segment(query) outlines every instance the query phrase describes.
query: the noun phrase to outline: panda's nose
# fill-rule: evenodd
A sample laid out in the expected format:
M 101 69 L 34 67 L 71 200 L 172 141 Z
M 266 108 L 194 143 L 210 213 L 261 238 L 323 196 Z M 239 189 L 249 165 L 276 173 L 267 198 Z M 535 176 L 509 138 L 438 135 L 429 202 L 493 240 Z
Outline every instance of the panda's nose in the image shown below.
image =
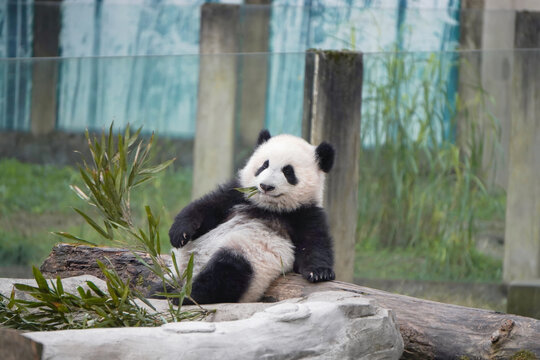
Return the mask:
M 263 191 L 268 192 L 272 191 L 276 188 L 274 186 L 263 184 L 265 183 L 261 183 L 260 186 Z

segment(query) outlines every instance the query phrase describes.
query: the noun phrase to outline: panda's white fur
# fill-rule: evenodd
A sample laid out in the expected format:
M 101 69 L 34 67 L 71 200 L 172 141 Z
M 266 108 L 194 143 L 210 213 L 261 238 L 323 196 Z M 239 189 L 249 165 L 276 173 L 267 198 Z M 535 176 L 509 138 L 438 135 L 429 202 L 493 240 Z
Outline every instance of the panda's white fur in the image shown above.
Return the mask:
M 272 210 L 282 211 L 293 210 L 304 204 L 313 203 L 322 207 L 324 190 L 325 174 L 317 165 L 315 151 L 316 147 L 301 138 L 286 134 L 281 134 L 273 137 L 257 148 L 245 166 L 239 173 L 239 179 L 242 187 L 257 187 L 260 191 L 250 199 L 255 205 Z M 283 175 L 282 168 L 287 165 L 292 165 L 299 182 L 295 185 L 289 184 Z M 260 187 L 260 183 L 272 183 L 278 191 L 274 194 L 265 194 Z M 256 177 L 253 175 L 265 160 L 269 160 L 269 167 Z
M 248 218 L 241 210 L 244 205 L 236 205 L 237 209 L 234 209 L 232 218 L 199 238 L 178 249 L 174 249 L 179 269 L 184 269 L 187 265 L 191 254 L 194 253 L 194 266 L 193 275 L 196 276 L 218 250 L 225 248 L 232 249 L 244 255 L 251 263 L 254 273 L 251 281 L 247 290 L 238 302 L 254 302 L 258 300 L 273 280 L 282 274 L 292 271 L 294 259 L 294 247 L 290 239 L 271 228 L 263 221 Z
M 280 135 L 267 139 L 258 146 L 243 168 L 239 171 L 236 183 L 243 187 L 257 187 L 258 193 L 251 197 L 244 195 L 239 203 L 235 203 L 227 211 L 227 216 L 215 227 L 193 240 L 173 249 L 180 270 L 185 269 L 191 254 L 194 254 L 194 281 L 210 262 L 216 253 L 224 249 L 233 253 L 240 254 L 249 262 L 253 271 L 248 282 L 247 288 L 239 298 L 238 302 L 251 302 L 259 300 L 272 281 L 282 274 L 292 271 L 295 263 L 295 246 L 291 238 L 290 231 L 279 216 L 304 206 L 322 207 L 325 176 L 317 161 L 316 147 L 302 139 L 291 135 Z M 173 236 L 179 237 L 178 233 L 192 221 L 188 210 L 184 209 L 177 217 L 170 232 L 171 240 L 174 246 Z M 310 280 L 315 281 L 328 280 L 333 278 L 331 267 L 333 261 L 329 234 L 325 240 L 323 247 L 329 248 L 329 271 L 324 279 Z M 221 198 L 213 193 L 205 198 L 198 200 L 206 206 L 220 206 Z M 289 183 L 283 172 L 283 168 L 288 165 L 292 166 L 297 180 L 296 184 Z M 278 215 L 274 216 L 254 216 L 257 208 Z M 267 193 L 260 187 L 261 183 L 271 184 L 276 190 Z M 265 170 L 259 170 L 262 164 L 268 160 L 269 164 Z M 326 226 L 326 219 L 323 219 L 321 226 Z

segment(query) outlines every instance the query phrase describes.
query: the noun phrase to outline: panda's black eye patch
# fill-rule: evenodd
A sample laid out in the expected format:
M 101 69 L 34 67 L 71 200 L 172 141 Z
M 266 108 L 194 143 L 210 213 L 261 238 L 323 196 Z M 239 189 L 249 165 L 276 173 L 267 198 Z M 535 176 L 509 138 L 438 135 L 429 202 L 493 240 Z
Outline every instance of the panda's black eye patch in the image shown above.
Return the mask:
M 255 176 L 257 176 L 263 171 L 269 167 L 269 160 L 266 160 L 260 168 L 256 171 Z
M 294 169 L 291 165 L 287 165 L 282 168 L 282 171 L 289 184 L 294 185 L 298 184 L 298 180 L 295 174 Z

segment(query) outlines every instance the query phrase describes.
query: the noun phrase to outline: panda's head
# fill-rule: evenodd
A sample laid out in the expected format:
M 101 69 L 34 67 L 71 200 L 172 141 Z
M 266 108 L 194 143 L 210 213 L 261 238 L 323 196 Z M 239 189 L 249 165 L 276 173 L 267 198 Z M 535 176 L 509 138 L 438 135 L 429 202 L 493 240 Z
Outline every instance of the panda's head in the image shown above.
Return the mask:
M 334 160 L 334 148 L 329 144 L 324 142 L 317 146 L 313 146 L 301 138 L 285 134 L 272 137 L 267 130 L 263 130 L 259 135 L 256 149 L 245 166 L 239 173 L 239 179 L 241 187 L 256 187 L 258 191 L 255 195 L 249 197 L 249 201 L 261 208 L 281 212 L 294 210 L 304 205 L 315 205 L 322 206 L 324 188 L 325 174 L 332 168 Z

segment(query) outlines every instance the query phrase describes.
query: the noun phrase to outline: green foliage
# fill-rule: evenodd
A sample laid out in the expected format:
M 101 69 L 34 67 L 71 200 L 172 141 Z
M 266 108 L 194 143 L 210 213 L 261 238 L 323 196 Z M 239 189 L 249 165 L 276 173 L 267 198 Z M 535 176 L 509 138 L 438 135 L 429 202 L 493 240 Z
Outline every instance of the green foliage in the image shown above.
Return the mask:
M 504 215 L 504 199 L 485 185 L 482 163 L 485 149 L 484 136 L 491 131 L 496 138 L 498 123 L 485 110 L 486 94 L 479 89 L 476 102 L 465 104 L 458 98 L 454 107 L 448 95 L 445 72 L 453 66 L 452 59 L 432 55 L 419 59 L 417 54 L 389 53 L 379 56 L 373 56 L 366 66 L 374 71 L 366 73 L 363 118 L 361 165 L 358 226 L 361 249 L 401 248 L 408 249 L 425 258 L 430 273 L 444 274 L 449 279 L 465 279 L 477 274 L 489 259 L 478 254 L 475 249 L 475 238 L 479 215 L 500 221 Z M 461 147 L 455 144 L 452 133 L 458 118 L 463 132 L 460 136 Z M 477 116 L 482 113 L 489 125 L 481 129 Z M 497 277 L 500 271 L 494 271 L 493 276 Z M 487 267 L 492 269 L 491 262 Z
M 78 171 L 69 166 L 55 167 L 49 165 L 27 164 L 14 160 L 1 160 L 0 165 L 0 177 L 9 172 L 11 180 L 0 184 L 4 191 L 13 195 L 2 199 L 0 206 L 7 211 L 0 215 L 0 266 L 40 264 L 49 253 L 52 246 L 58 241 L 58 237 L 50 233 L 60 228 L 71 234 L 96 244 L 108 244 L 109 240 L 103 238 L 75 212 L 66 210 L 76 207 L 90 215 L 94 207 L 80 202 L 79 197 L 72 192 L 66 190 L 70 184 L 83 187 Z M 136 191 L 132 193 L 131 206 L 132 215 L 135 223 L 144 222 L 146 217 L 145 205 L 150 206 L 161 219 L 159 229 L 161 234 L 167 233 L 168 227 L 176 213 L 191 200 L 191 192 L 192 170 L 188 168 L 180 168 L 174 169 L 172 165 L 144 185 L 144 191 Z M 167 240 L 162 245 L 162 252 L 169 252 L 171 248 Z M 30 182 L 30 176 L 40 176 Z M 32 189 L 31 196 L 23 195 Z M 37 200 L 42 201 L 36 206 Z
M 100 140 L 94 137 L 93 142 L 87 130 L 86 135 L 93 162 L 92 166 L 86 163 L 78 169 L 87 191 L 83 191 L 76 184 L 70 187 L 81 199 L 94 206 L 103 219 L 103 226 L 93 221 L 92 218 L 79 209 L 74 210 L 84 218 L 86 222 L 104 238 L 114 241 L 114 229 L 121 228 L 133 234 L 134 227 L 131 212 L 130 200 L 132 189 L 150 180 L 156 174 L 167 168 L 175 160 L 172 159 L 156 166 L 150 166 L 149 161 L 150 150 L 152 146 L 153 135 L 145 146 L 138 138 L 141 129 L 131 135 L 129 126 L 125 129 L 124 137 L 119 133 L 116 146 L 114 142 L 114 137 L 111 124 L 108 136 L 103 133 Z M 143 240 L 144 234 L 139 231 L 140 238 L 136 234 L 135 239 Z M 150 223 L 153 219 L 147 208 L 150 231 Z M 155 239 L 151 238 L 152 244 L 160 244 Z M 149 233 L 152 237 L 160 234 Z M 68 236 L 64 233 L 58 234 L 62 236 Z
M 357 244 L 355 267 L 355 277 L 371 279 L 402 279 L 426 281 L 445 281 L 452 280 L 486 282 L 500 282 L 502 275 L 502 260 L 493 258 L 472 250 L 471 258 L 474 265 L 466 274 L 461 266 L 454 266 L 447 268 L 433 265 L 432 254 L 427 250 L 405 247 L 372 247 L 366 242 Z
M 108 136 L 103 133 L 100 139 L 86 134 L 93 161 L 91 165 L 84 163 L 79 170 L 86 190 L 76 185 L 70 187 L 82 199 L 96 209 L 101 221 L 79 209 L 73 209 L 103 239 L 128 245 L 140 262 L 158 276 L 163 283 L 163 292 L 159 294 L 169 299 L 176 297 L 181 305 L 183 298 L 190 295 L 193 269 L 193 256 L 183 273 L 178 269 L 173 254 L 174 270 L 170 269 L 161 257 L 159 217 L 154 216 L 149 206 L 145 206 L 145 227 L 137 226 L 132 216 L 130 200 L 132 189 L 152 179 L 154 175 L 166 169 L 173 160 L 154 166 L 150 165 L 149 157 L 153 141 L 153 135 L 146 144 L 138 138 L 140 129 L 132 135 L 128 125 L 123 136 L 119 134 L 115 144 L 112 124 Z M 104 293 L 88 281 L 89 290 L 78 289 L 79 295 L 64 292 L 61 281 L 49 285 L 38 270 L 34 267 L 34 275 L 38 288 L 17 283 L 16 288 L 34 297 L 37 301 L 17 300 L 13 295 L 1 302 L 0 324 L 23 329 L 49 329 L 118 326 L 150 326 L 204 315 L 208 312 L 203 309 L 188 313 L 173 307 L 170 301 L 167 314 L 156 313 L 152 305 L 118 276 L 115 271 L 97 262 L 107 281 L 108 293 Z M 60 236 L 77 242 L 90 243 L 85 239 L 67 232 L 56 232 Z M 150 256 L 151 262 L 144 261 L 135 251 L 142 251 Z M 155 312 L 150 313 L 135 301 L 140 300 Z M 168 286 L 179 289 L 179 293 L 167 293 Z
M 42 254 L 50 251 L 50 243 L 36 242 L 34 238 L 27 237 L 17 233 L 0 229 L 0 263 L 2 266 L 15 265 L 31 265 L 35 260 L 40 258 Z
M 42 165 L 38 166 L 31 164 L 25 164 L 13 159 L 0 159 L 0 216 L 6 216 L 15 212 L 24 211 L 30 214 L 37 214 L 45 212 L 56 211 L 64 212 L 69 211 L 70 202 L 68 197 L 65 196 L 65 190 L 68 185 L 74 183 L 79 183 L 76 171 L 69 167 L 59 167 L 51 165 Z
M 37 286 L 31 286 L 23 284 L 16 284 L 15 288 L 33 297 L 36 300 L 28 300 L 16 299 L 14 290 L 9 298 L 0 295 L 4 299 L 0 303 L 0 325 L 25 330 L 34 331 L 93 328 L 139 326 L 159 326 L 171 321 L 177 321 L 183 319 L 195 320 L 204 316 L 204 312 L 197 311 L 191 312 L 181 312 L 175 309 L 175 314 L 167 313 L 158 313 L 143 295 L 131 289 L 129 282 L 125 282 L 115 271 L 106 267 L 101 261 L 97 262 L 106 279 L 107 291 L 103 291 L 91 281 L 86 281 L 87 289 L 79 286 L 76 294 L 65 291 L 62 282 L 59 277 L 54 281 L 47 281 L 36 267 L 32 267 Z

